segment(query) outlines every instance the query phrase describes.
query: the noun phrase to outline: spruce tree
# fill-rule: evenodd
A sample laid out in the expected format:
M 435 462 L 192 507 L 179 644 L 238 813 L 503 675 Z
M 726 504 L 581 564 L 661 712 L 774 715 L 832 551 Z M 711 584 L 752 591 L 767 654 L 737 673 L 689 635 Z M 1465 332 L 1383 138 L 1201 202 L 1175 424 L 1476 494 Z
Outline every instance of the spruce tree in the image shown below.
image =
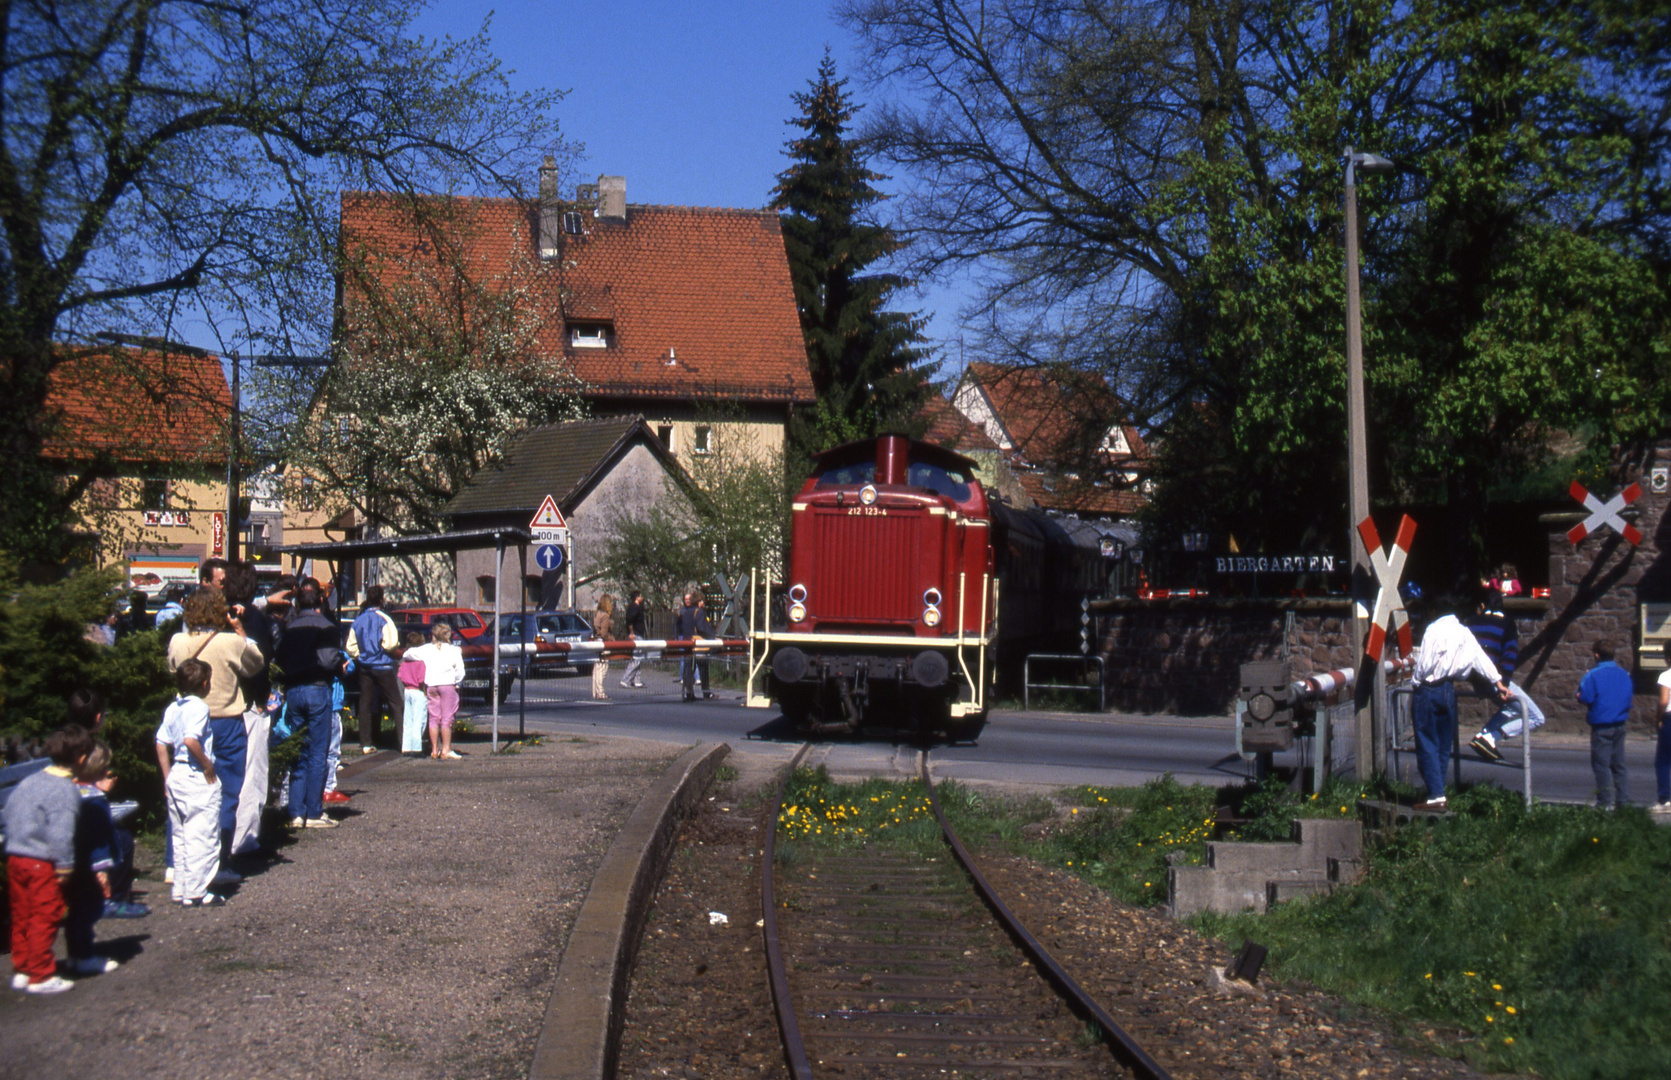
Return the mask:
M 928 354 L 916 314 L 883 310 L 891 294 L 908 282 L 891 273 L 865 274 L 867 268 L 897 251 L 902 246 L 891 230 L 873 221 L 868 212 L 885 198 L 872 184 L 886 178 L 867 169 L 861 148 L 846 135 L 857 110 L 827 51 L 809 90 L 792 96 L 802 113 L 788 123 L 801 133 L 785 146 L 791 165 L 779 175 L 772 207 L 779 210 L 812 378 L 819 400 L 814 412 L 791 430 L 796 442 L 809 452 L 883 432 L 921 433 L 921 406 L 930 392 Z

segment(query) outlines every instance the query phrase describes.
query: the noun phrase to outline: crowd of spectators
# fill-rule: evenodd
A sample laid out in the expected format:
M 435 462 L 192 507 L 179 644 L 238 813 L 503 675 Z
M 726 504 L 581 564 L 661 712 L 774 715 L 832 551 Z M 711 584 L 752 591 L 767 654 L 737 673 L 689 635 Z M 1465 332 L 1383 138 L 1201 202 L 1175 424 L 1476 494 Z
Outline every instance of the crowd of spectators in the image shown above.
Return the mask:
M 327 593 L 315 579 L 283 576 L 260 598 L 255 568 L 249 563 L 212 559 L 201 564 L 198 587 L 164 605 L 154 623 L 167 635 L 166 656 L 177 694 L 159 719 L 155 742 L 167 813 L 165 876 L 174 903 L 190 908 L 222 906 L 241 878 L 229 862 L 262 849 L 262 815 L 268 802 L 270 737 L 300 733 L 300 753 L 278 790 L 290 829 L 331 829 L 340 824 L 325 808 L 350 801 L 335 785 L 341 751 L 344 680 L 358 673 L 361 689 L 360 735 L 363 753 L 374 753 L 379 693 L 398 717 L 403 709 L 394 670 L 401 665 L 417 700 L 406 702 L 404 749 L 418 753 L 427 727 L 432 757 L 457 760 L 450 736 L 464 670 L 462 654 L 439 623 L 432 643 L 399 643 L 391 620 L 381 611 L 382 591 L 373 585 L 346 641 L 326 608 Z M 109 807 L 111 751 L 97 736 L 105 704 L 95 692 L 82 690 L 69 700 L 69 722 L 46 741 L 47 763 L 18 783 L 4 805 L 14 989 L 40 995 L 67 990 L 75 984 L 61 976 L 52 951 L 59 928 L 65 930 L 68 974 L 93 975 L 116 969 L 118 961 L 94 951 L 95 925 L 100 918 L 144 918 L 150 909 L 132 900 L 133 840 Z M 88 640 L 111 645 L 123 634 L 147 627 L 143 599 L 127 601 L 109 620 L 88 627 Z

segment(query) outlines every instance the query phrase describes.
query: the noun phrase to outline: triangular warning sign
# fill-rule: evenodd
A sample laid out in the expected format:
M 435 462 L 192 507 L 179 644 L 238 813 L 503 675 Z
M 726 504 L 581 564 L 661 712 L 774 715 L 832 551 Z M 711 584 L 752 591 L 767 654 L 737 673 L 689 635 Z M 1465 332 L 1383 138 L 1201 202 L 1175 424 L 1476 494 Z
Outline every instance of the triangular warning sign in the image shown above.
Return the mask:
M 559 510 L 553 496 L 547 495 L 530 523 L 530 528 L 566 528 L 566 522 Z

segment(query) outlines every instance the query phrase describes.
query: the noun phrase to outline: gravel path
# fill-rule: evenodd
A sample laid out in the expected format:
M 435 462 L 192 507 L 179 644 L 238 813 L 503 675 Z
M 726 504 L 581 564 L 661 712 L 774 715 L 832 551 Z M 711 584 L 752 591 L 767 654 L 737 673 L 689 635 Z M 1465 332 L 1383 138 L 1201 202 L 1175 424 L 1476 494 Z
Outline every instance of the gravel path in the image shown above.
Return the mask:
M 340 829 L 303 832 L 266 869 L 248 877 L 225 909 L 193 911 L 170 906 L 158 871 L 148 883 L 154 913 L 144 920 L 101 922 L 101 939 L 124 966 L 51 998 L 0 994 L 0 1076 L 168 1077 L 173 1080 L 279 1077 L 493 1078 L 525 1076 L 564 939 L 604 852 L 643 791 L 677 754 L 679 748 L 639 740 L 558 738 L 515 755 L 491 756 L 484 744 L 460 762 L 401 759 L 342 784 L 354 797 Z

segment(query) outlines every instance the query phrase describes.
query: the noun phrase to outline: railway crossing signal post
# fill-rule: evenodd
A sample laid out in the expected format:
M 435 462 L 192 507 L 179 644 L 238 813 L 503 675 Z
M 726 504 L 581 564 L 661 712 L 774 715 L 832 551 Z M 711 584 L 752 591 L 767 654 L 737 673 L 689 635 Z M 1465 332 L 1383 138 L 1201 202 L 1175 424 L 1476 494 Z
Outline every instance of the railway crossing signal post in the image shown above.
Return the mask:
M 1355 151 L 1349 146 L 1345 153 L 1344 213 L 1345 221 L 1346 345 L 1348 376 L 1349 461 L 1350 506 L 1348 528 L 1352 548 L 1353 648 L 1361 667 L 1366 651 L 1367 622 L 1375 584 L 1369 553 L 1356 525 L 1369 517 L 1358 254 L 1358 229 L 1355 176 L 1357 169 L 1369 174 L 1391 173 L 1394 162 L 1375 154 Z M 1386 768 L 1385 729 L 1385 677 L 1378 655 L 1370 668 L 1373 678 L 1356 680 L 1355 693 L 1355 757 L 1359 779 L 1368 779 Z

